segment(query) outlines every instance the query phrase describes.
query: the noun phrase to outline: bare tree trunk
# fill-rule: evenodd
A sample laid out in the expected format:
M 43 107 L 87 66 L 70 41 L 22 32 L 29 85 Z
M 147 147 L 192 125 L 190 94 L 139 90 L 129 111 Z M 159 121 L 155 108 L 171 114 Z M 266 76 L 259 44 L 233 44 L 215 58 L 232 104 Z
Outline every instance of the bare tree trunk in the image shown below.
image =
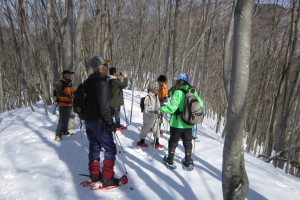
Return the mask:
M 3 85 L 3 81 L 2 83 L 3 79 L 2 77 L 3 63 L 2 58 L 0 58 L 0 113 L 4 112 L 5 111 L 4 102 L 4 98 Z
M 181 15 L 180 10 L 181 4 L 181 0 L 176 0 L 175 11 L 174 24 L 173 41 L 173 68 L 172 77 L 173 77 L 179 73 L 180 65 L 179 59 L 180 59 L 179 49 L 180 39 L 179 35 L 180 29 L 180 21 Z
M 51 68 L 53 75 L 53 79 L 54 83 L 58 81 L 60 76 L 59 73 L 58 66 L 58 62 L 56 54 L 55 41 L 55 34 L 54 30 L 55 28 L 54 21 L 55 13 L 53 7 L 53 0 L 47 0 L 47 8 L 46 6 L 47 14 L 47 27 L 48 45 L 48 49 L 50 57 L 51 64 Z
M 78 17 L 76 21 L 74 41 L 74 68 L 75 74 L 73 86 L 75 89 L 82 81 L 81 75 L 82 73 L 84 74 L 86 73 L 84 65 L 82 51 L 83 53 L 82 46 L 83 46 L 82 41 L 83 28 L 85 20 L 86 10 L 87 4 L 87 0 L 81 0 L 81 3 L 79 12 Z
M 191 35 L 192 31 L 192 26 L 193 22 L 192 17 L 192 11 L 194 3 L 192 2 L 195 0 L 192 0 L 190 1 L 189 10 L 188 27 L 188 33 L 186 38 L 185 45 L 183 49 L 183 58 L 181 60 L 180 71 L 183 71 L 183 68 L 185 64 L 186 55 L 187 53 L 187 49 L 189 45 Z
M 74 51 L 73 53 L 74 35 L 74 0 L 67 0 L 66 2 L 67 20 L 64 38 L 64 52 L 63 57 L 64 55 L 64 64 L 63 68 L 66 69 L 73 70 L 73 59 Z
M 109 9 L 108 0 L 105 0 L 105 4 L 104 9 L 105 9 L 103 15 L 104 21 L 103 26 L 104 26 L 103 43 L 102 54 L 106 59 L 108 56 L 108 47 L 111 35 L 110 29 L 109 28 L 110 18 L 110 14 Z
M 226 34 L 224 43 L 223 60 L 223 79 L 225 90 L 226 97 L 227 101 L 229 99 L 230 87 L 230 83 L 231 65 L 231 57 L 230 57 L 232 50 L 231 45 L 233 32 L 234 24 L 234 12 L 236 4 L 236 0 L 234 0 L 233 3 L 230 20 L 229 21 L 228 28 Z
M 227 122 L 225 129 L 226 134 L 225 139 L 223 153 L 222 185 L 223 191 L 223 199 L 230 200 L 245 199 L 247 193 L 249 188 L 249 183 L 246 171 L 245 169 L 243 144 L 245 111 L 248 86 L 249 72 L 250 48 L 250 38 L 252 14 L 254 4 L 253 0 L 246 0 L 242 1 L 238 1 L 236 5 L 234 17 L 234 35 L 232 65 L 229 97 L 228 102 Z
M 296 43 L 298 39 L 298 26 L 300 16 L 299 12 L 299 8 L 300 6 L 298 0 L 293 0 L 293 6 L 291 16 L 291 20 L 290 33 L 286 56 L 285 60 L 284 69 L 279 87 L 279 91 L 283 91 L 284 95 L 283 107 L 284 107 L 281 117 L 281 120 L 280 125 L 281 129 L 278 134 L 278 140 L 276 150 L 277 152 L 285 149 L 285 134 L 287 127 L 287 121 L 289 117 L 291 108 L 292 99 L 293 95 L 292 95 L 296 85 L 296 81 L 293 82 L 292 85 L 288 85 L 288 80 L 290 79 L 289 74 L 292 64 L 292 60 L 295 52 L 296 44 Z M 284 163 L 282 162 L 274 161 L 273 165 L 277 167 L 283 168 Z
M 94 29 L 93 30 L 93 39 L 94 43 L 93 48 L 93 56 L 99 55 L 101 51 L 100 49 L 101 43 L 101 28 L 102 24 L 101 20 L 102 16 L 102 0 L 98 0 L 97 3 L 96 14 L 93 25 Z
M 286 168 L 285 172 L 288 173 L 289 171 L 289 166 L 291 159 L 292 149 L 292 145 L 295 144 L 296 127 L 296 123 L 297 123 L 299 119 L 300 107 L 300 91 L 299 89 L 300 85 L 300 81 L 299 70 L 298 72 L 298 77 L 296 87 L 297 88 L 295 92 L 296 100 L 295 99 L 296 103 L 294 110 L 294 116 L 293 118 L 294 120 L 292 124 L 291 136 L 289 143 L 289 148 L 287 162 Z
M 174 76 L 173 75 L 169 70 L 170 54 L 170 49 L 172 36 L 171 27 L 172 9 L 172 1 L 170 0 L 168 0 L 167 12 L 166 17 L 166 38 L 165 55 L 165 59 L 163 71 L 163 74 L 165 74 L 170 77 Z M 173 86 L 173 83 L 172 84 Z
M 2 71 L 4 70 L 3 65 L 4 67 L 4 62 L 2 57 L 0 57 L 0 113 L 4 112 L 5 111 L 4 98 L 4 91 L 3 84 L 4 80 Z M 4 47 L 3 35 L 2 31 L 2 27 L 0 27 L 0 52 L 3 56 L 3 51 L 5 50 Z
M 132 71 L 139 72 L 140 68 L 141 68 L 142 62 L 144 55 L 142 48 L 142 43 L 144 35 L 143 29 L 145 17 L 145 9 L 143 8 L 139 8 L 141 9 L 139 13 L 140 13 L 139 25 L 138 42 L 137 48 L 134 50 L 134 54 L 137 55 L 138 55 L 136 64 L 135 65 Z M 134 86 L 136 86 L 138 82 L 137 77 L 138 79 L 138 74 L 143 74 L 141 73 L 135 73 L 134 77 L 133 78 L 132 91 L 132 95 L 131 99 L 132 99 L 131 105 L 130 118 L 130 122 L 132 122 L 133 106 L 134 88 Z

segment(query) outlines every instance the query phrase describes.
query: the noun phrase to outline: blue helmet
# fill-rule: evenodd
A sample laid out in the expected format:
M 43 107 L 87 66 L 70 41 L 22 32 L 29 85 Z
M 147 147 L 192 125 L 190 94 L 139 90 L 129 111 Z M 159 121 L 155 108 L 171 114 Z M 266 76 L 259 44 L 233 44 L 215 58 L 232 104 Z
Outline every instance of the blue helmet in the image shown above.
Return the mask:
M 187 83 L 189 82 L 189 76 L 188 75 L 184 73 L 180 73 L 179 75 L 173 78 L 175 81 L 183 80 L 184 81 Z

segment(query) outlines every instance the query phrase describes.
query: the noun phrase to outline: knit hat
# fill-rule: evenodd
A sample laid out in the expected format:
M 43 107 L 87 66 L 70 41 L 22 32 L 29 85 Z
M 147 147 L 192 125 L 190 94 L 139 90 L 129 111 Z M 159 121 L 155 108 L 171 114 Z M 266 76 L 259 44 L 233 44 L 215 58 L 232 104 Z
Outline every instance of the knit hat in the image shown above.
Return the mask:
M 154 81 L 156 82 L 150 82 L 148 86 L 148 90 L 153 93 L 154 93 L 154 94 L 158 92 L 159 88 L 159 86 L 158 82 Z
M 62 74 L 64 75 L 65 74 L 74 74 L 74 72 L 70 70 L 64 70 Z
M 166 82 L 167 80 L 166 76 L 162 75 L 160 75 L 157 80 L 158 81 L 162 82 Z
M 185 83 L 189 83 L 189 76 L 188 75 L 184 73 L 180 73 L 179 75 L 173 78 L 176 82 L 177 81 L 181 80 L 187 82 Z
M 101 55 L 97 56 L 94 56 L 89 62 L 89 66 L 94 70 L 92 71 L 97 72 L 98 68 L 101 66 L 106 64 L 110 62 L 110 60 L 108 60 L 104 59 Z

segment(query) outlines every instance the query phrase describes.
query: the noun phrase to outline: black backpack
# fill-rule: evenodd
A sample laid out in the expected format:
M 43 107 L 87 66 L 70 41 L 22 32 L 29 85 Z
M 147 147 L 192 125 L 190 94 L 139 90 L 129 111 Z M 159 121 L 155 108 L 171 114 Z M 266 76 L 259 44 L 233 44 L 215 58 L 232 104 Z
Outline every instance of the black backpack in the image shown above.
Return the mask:
M 150 95 L 146 95 L 146 96 L 141 98 L 140 103 L 141 112 L 145 111 L 144 110 L 144 102 L 146 97 Z M 151 102 L 151 98 L 149 98 L 150 100 Z
M 79 85 L 77 89 L 74 93 L 73 106 L 73 111 L 78 115 L 81 120 L 92 120 L 90 121 L 97 120 L 100 116 L 100 114 L 98 110 L 96 98 L 96 85 L 92 79 L 89 78 Z

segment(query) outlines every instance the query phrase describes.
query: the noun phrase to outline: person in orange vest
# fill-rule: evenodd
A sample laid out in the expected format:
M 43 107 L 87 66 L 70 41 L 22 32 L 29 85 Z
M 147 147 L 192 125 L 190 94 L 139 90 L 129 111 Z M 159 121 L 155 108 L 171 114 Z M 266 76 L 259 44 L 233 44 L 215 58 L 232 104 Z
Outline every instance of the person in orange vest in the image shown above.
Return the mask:
M 160 75 L 157 80 L 157 81 L 159 85 L 159 90 L 157 95 L 159 99 L 160 103 L 160 106 L 163 106 L 168 100 L 168 89 L 166 84 L 167 80 L 166 76 L 162 75 Z M 160 120 L 159 127 L 161 131 L 161 125 L 163 122 L 163 117 L 162 115 Z M 163 134 L 162 130 L 161 132 L 160 130 L 160 134 Z
M 73 134 L 68 131 L 68 125 L 72 109 L 72 105 L 74 93 L 72 86 L 73 76 L 74 72 L 69 70 L 64 70 L 62 74 L 62 76 L 61 80 L 56 83 L 55 86 L 56 97 L 56 101 L 59 108 L 59 118 L 56 131 L 55 141 L 61 141 L 62 139 L 62 135 L 64 135 L 69 136 Z
M 157 81 L 159 84 L 158 98 L 159 98 L 161 105 L 161 106 L 165 103 L 166 103 L 168 96 L 168 89 L 166 83 L 167 79 L 166 76 L 162 75 L 160 75 L 157 80 Z

